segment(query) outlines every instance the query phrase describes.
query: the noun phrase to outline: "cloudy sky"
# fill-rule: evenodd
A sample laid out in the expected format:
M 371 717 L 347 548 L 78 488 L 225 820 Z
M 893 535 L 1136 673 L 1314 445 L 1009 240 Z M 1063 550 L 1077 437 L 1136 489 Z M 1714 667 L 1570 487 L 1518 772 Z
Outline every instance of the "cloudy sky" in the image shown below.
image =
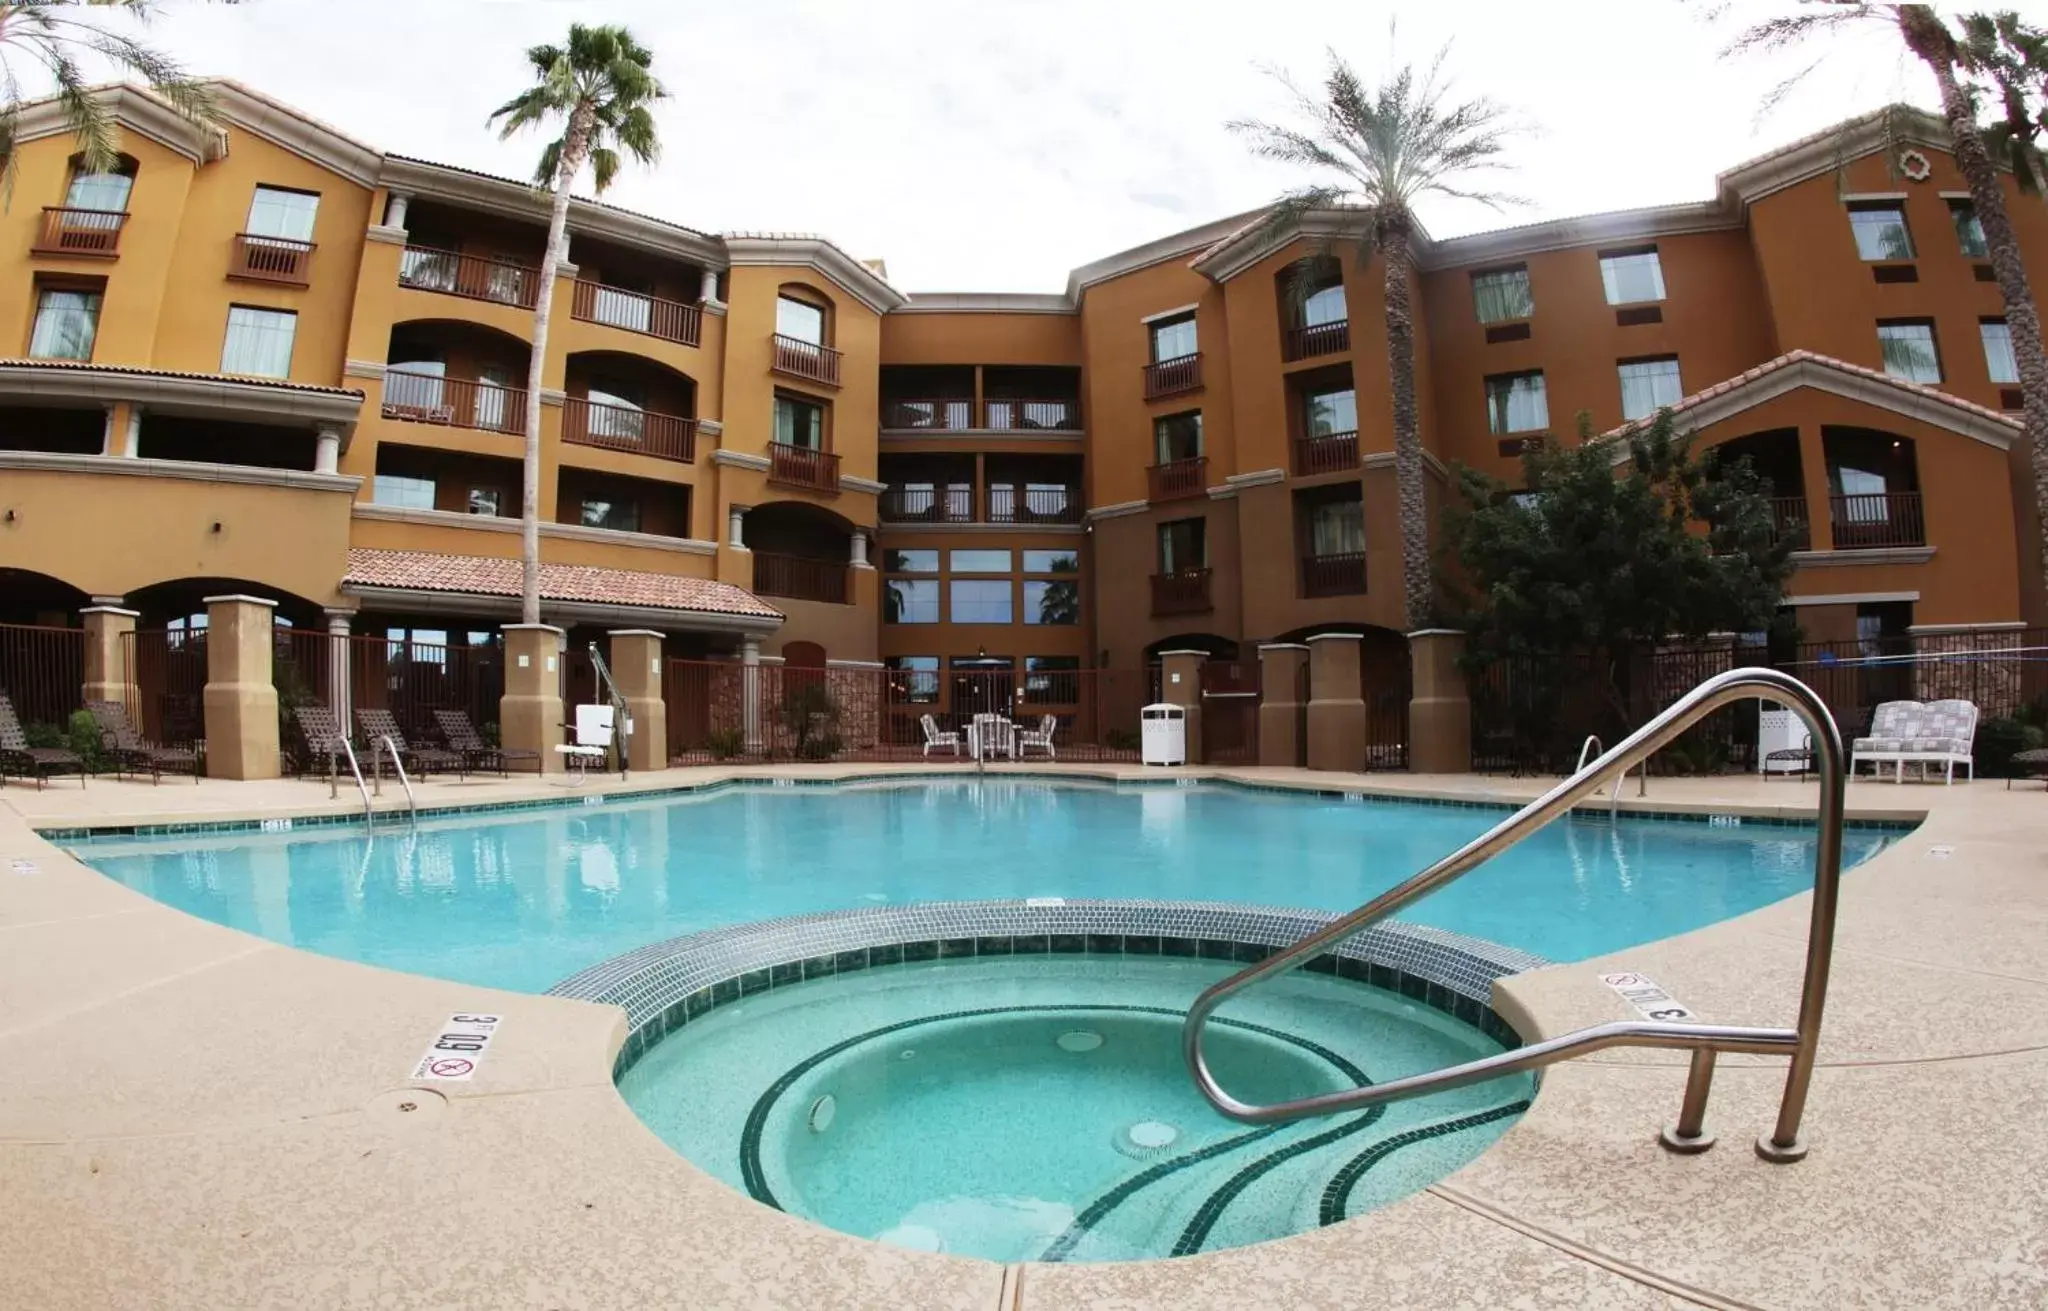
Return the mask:
M 1717 56 L 1731 29 L 1702 17 L 1712 0 L 1399 0 L 776 0 L 775 4 L 640 0 L 250 0 L 233 8 L 167 0 L 152 37 L 196 71 L 243 79 L 380 148 L 488 171 L 526 176 L 539 141 L 499 142 L 484 120 L 529 77 L 519 52 L 580 22 L 624 22 L 652 50 L 672 97 L 658 113 L 665 153 L 655 170 L 627 170 L 607 198 L 704 229 L 823 232 L 860 257 L 886 257 L 892 280 L 907 290 L 1058 291 L 1071 267 L 1174 231 L 1257 206 L 1297 179 L 1289 171 L 1251 159 L 1223 124 L 1232 117 L 1279 117 L 1288 106 L 1269 69 L 1312 79 L 1332 46 L 1374 78 L 1394 52 L 1424 61 L 1449 40 L 1457 91 L 1498 98 L 1529 128 L 1503 185 L 1529 201 L 1501 216 L 1471 205 L 1429 201 L 1421 216 L 1438 236 L 1575 213 L 1706 198 L 1716 171 L 1848 115 L 1900 98 L 1932 104 L 1932 80 L 1881 30 L 1841 43 L 1798 93 L 1760 120 L 1760 95 L 1806 59 L 1732 62 Z

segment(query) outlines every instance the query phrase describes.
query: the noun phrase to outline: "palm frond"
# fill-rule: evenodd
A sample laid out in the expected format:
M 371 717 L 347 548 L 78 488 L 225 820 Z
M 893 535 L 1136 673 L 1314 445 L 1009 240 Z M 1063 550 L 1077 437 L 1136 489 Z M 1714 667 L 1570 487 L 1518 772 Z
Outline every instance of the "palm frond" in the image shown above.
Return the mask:
M 621 26 L 573 24 L 564 43 L 532 46 L 525 56 L 536 83 L 500 106 L 488 120 L 499 125 L 501 140 L 528 128 L 561 121 L 565 133 L 545 146 L 535 173 L 536 184 L 548 188 L 574 183 L 560 174 L 571 134 L 577 134 L 580 155 L 589 162 L 596 191 L 603 192 L 617 176 L 624 155 L 649 164 L 659 156 L 658 131 L 648 105 L 667 96 L 651 69 L 653 54 Z

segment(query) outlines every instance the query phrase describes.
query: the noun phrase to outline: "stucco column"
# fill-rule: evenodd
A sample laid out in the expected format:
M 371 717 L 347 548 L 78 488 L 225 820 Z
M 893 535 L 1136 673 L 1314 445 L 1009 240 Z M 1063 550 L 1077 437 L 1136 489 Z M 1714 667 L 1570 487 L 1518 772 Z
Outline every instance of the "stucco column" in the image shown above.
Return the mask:
M 276 778 L 280 774 L 279 702 L 273 679 L 276 603 L 262 598 L 233 594 L 205 597 L 208 615 L 207 651 L 208 679 L 203 691 L 206 771 L 209 777 L 240 780 Z
M 393 191 L 388 194 L 384 226 L 400 229 L 405 229 L 410 196 L 405 193 Z
M 1798 440 L 1802 480 L 1801 494 L 1805 497 L 1809 529 L 1808 544 L 1810 550 L 1823 551 L 1833 549 L 1832 490 L 1828 476 L 1827 459 L 1823 434 L 1817 426 L 1807 423 L 1799 428 Z M 1790 493 L 1773 488 L 1775 495 L 1786 495 Z
M 115 452 L 124 457 L 134 458 L 139 455 L 140 432 L 144 411 L 142 406 L 130 404 L 125 436 L 121 451 Z
M 135 629 L 138 612 L 112 605 L 95 605 L 81 609 L 85 639 L 82 699 L 86 701 L 112 701 L 131 708 L 139 704 L 136 686 L 131 679 L 127 651 L 128 636 Z
M 1409 709 L 1409 770 L 1414 773 L 1459 774 L 1471 772 L 1471 714 L 1467 682 L 1459 663 L 1465 635 L 1459 630 L 1421 630 L 1409 634 L 1411 669 L 1411 699 Z
M 613 680 L 624 699 L 632 731 L 625 739 L 625 756 L 629 769 L 654 770 L 666 767 L 666 711 L 662 685 L 662 633 L 652 630 L 613 630 L 608 633 L 610 640 L 610 664 Z
M 563 727 L 565 715 L 561 693 L 560 653 L 564 630 L 545 624 L 515 624 L 503 626 L 505 653 L 504 690 L 500 702 L 499 733 L 503 748 L 538 752 L 541 772 L 560 772 L 564 767 L 564 756 L 553 749 L 564 742 Z
M 759 707 L 761 653 L 758 639 L 750 636 L 743 640 L 741 681 L 742 687 L 742 726 L 746 748 L 751 752 L 759 749 L 761 745 Z
M 868 552 L 869 542 L 867 531 L 863 529 L 855 529 L 850 536 L 850 565 L 855 568 L 869 568 Z
M 1304 759 L 1302 676 L 1309 660 L 1309 647 L 1304 644 L 1264 644 L 1259 647 L 1262 694 L 1259 715 L 1259 764 L 1263 766 L 1300 766 Z
M 125 425 L 122 421 L 122 412 L 120 406 L 108 403 L 104 408 L 104 423 L 102 449 L 101 454 L 105 456 L 115 456 L 122 453 L 121 449 L 125 436 Z
M 340 431 L 333 427 L 321 427 L 317 433 L 314 472 L 322 474 L 333 474 L 337 472 L 340 449 Z
M 352 612 L 328 610 L 326 614 L 329 638 L 328 651 L 328 707 L 345 734 L 350 730 L 352 717 L 352 696 L 350 650 Z
M 1162 702 L 1184 706 L 1186 729 L 1186 761 L 1190 764 L 1202 763 L 1202 698 L 1201 694 L 1202 672 L 1208 653 L 1198 650 L 1162 651 Z
M 718 303 L 718 270 L 705 266 L 700 275 L 700 302 L 709 305 Z
M 1305 714 L 1307 767 L 1313 769 L 1357 771 L 1364 766 L 1367 712 L 1361 693 L 1360 655 L 1362 635 L 1355 633 L 1332 633 L 1309 637 L 1310 697 Z
M 749 507 L 734 505 L 729 507 L 729 526 L 728 545 L 734 550 L 747 550 L 744 539 L 744 520 Z

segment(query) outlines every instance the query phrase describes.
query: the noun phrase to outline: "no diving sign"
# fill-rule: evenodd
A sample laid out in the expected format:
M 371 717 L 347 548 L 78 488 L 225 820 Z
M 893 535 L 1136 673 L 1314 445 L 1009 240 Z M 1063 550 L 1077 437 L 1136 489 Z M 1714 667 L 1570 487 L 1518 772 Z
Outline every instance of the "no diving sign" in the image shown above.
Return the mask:
M 1696 1018 L 1695 1014 L 1647 977 L 1634 972 L 1600 974 L 1600 980 L 1626 1000 L 1646 1018 L 1661 1021 L 1690 1021 Z
M 411 1073 L 411 1080 L 466 1081 L 472 1078 L 484 1055 L 500 1022 L 497 1015 L 458 1013 L 450 1016 Z

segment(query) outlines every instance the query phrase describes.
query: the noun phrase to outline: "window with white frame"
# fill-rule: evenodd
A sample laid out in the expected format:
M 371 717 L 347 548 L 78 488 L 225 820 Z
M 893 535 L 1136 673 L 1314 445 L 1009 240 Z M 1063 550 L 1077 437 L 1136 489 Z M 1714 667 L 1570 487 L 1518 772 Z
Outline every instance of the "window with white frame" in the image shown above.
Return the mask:
M 1654 246 L 1637 249 L 1604 253 L 1599 257 L 1606 302 L 1612 306 L 1664 300 L 1666 294 L 1658 251 Z
M 1915 383 L 1934 384 L 1943 380 L 1932 323 L 1927 320 L 1879 322 L 1878 332 L 1884 369 L 1890 376 Z
M 372 499 L 375 504 L 410 509 L 430 510 L 435 508 L 436 486 L 434 479 L 381 473 L 373 477 Z
M 1481 324 L 1488 325 L 1527 319 L 1533 316 L 1533 295 L 1527 267 L 1519 264 L 1513 267 L 1475 272 L 1471 276 L 1476 315 Z
M 101 292 L 79 288 L 45 287 L 39 290 L 29 353 L 32 358 L 89 361 L 92 357 L 102 299 Z
M 1547 394 L 1544 375 L 1540 370 L 1525 373 L 1492 376 L 1485 379 L 1486 396 L 1490 431 L 1495 434 L 1540 431 L 1548 427 Z
M 1859 257 L 1866 261 L 1900 261 L 1914 259 L 1915 253 L 1902 201 L 1854 202 L 1849 205 L 1849 217 Z
M 246 306 L 232 306 L 229 313 L 221 364 L 222 373 L 277 378 L 289 377 L 297 316 L 295 312 Z
M 2003 318 L 1980 320 L 1980 331 L 1990 382 L 2009 385 L 2017 384 L 2020 379 L 2009 326 Z
M 1618 368 L 1624 419 L 1631 421 L 1648 417 L 1660 409 L 1677 404 L 1683 395 L 1678 360 L 1676 356 L 1620 362 Z

